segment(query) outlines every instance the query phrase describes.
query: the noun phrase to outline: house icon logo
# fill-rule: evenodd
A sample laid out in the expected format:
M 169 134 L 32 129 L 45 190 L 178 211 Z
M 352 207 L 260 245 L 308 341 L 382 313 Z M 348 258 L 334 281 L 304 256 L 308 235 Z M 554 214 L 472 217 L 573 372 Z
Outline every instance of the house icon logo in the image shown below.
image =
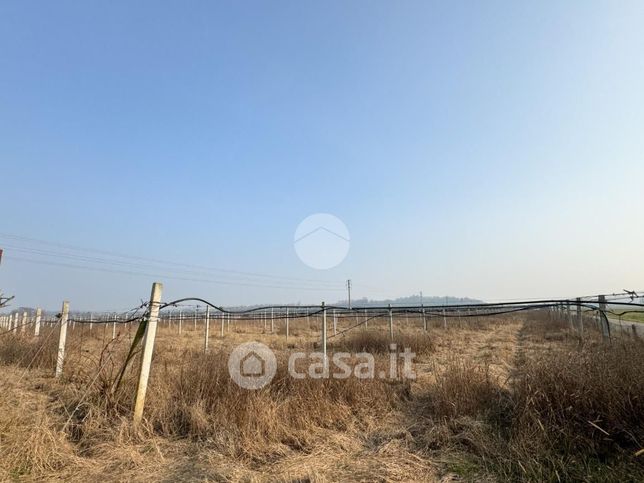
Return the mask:
M 243 388 L 247 389 L 256 390 L 261 388 L 270 383 L 276 373 L 277 365 L 276 359 L 274 353 L 264 344 L 257 342 L 249 342 L 237 346 L 231 353 L 229 357 L 228 364 L 229 373 L 234 382 Z
M 340 264 L 347 256 L 350 246 L 350 236 L 346 225 L 338 218 L 333 215 L 324 213 L 318 213 L 305 218 L 296 229 L 294 236 L 294 247 L 297 255 L 303 263 L 312 268 L 320 270 L 324 270 L 333 268 Z
M 262 377 L 265 373 L 265 362 L 256 352 L 252 351 L 243 357 L 240 363 L 240 372 L 243 377 Z

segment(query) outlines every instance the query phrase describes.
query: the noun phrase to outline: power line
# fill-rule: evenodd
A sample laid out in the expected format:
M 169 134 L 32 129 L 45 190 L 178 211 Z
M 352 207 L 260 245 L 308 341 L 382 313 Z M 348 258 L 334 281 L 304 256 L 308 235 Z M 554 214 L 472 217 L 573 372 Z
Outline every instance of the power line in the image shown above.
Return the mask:
M 209 283 L 227 285 L 246 286 L 267 288 L 295 290 L 324 291 L 344 291 L 344 288 L 318 287 L 299 286 L 287 285 L 276 285 L 228 281 L 200 278 L 181 277 L 179 276 L 155 273 L 139 272 L 78 265 L 31 259 L 19 257 L 7 256 L 6 258 L 11 260 L 35 264 L 39 264 L 94 271 L 151 277 L 162 278 L 169 278 L 177 280 L 205 283 Z
M 343 282 L 337 281 L 329 281 L 282 276 L 255 272 L 250 272 L 197 265 L 145 257 L 135 256 L 105 250 L 101 250 L 59 243 L 4 233 L 0 233 L 0 238 L 5 238 L 13 240 L 50 246 L 72 251 L 101 254 L 113 257 L 131 260 L 137 260 L 164 266 L 170 265 L 208 272 L 218 272 L 230 274 L 270 279 L 277 281 L 306 282 L 320 284 L 334 284 L 337 286 Z M 22 247 L 23 250 L 30 250 L 26 247 Z M 58 253 L 53 254 L 58 255 Z

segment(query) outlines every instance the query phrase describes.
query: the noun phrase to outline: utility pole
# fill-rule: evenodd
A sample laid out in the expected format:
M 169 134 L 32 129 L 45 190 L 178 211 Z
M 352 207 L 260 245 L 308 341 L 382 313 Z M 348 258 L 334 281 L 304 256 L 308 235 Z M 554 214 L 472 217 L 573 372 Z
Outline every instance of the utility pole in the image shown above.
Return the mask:
M 347 281 L 348 300 L 348 308 L 351 309 L 351 281 L 349 278 Z

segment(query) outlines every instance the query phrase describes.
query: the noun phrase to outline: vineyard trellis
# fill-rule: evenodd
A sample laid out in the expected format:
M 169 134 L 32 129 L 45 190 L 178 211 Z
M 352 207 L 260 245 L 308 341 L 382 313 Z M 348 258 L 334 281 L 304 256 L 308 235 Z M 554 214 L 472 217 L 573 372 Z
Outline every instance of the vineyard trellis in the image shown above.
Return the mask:
M 104 347 L 121 338 L 124 332 L 116 328 L 127 328 L 129 350 L 116 384 L 116 389 L 134 355 L 142 353 L 134 412 L 134 421 L 142 420 L 146 390 L 151 368 L 157 325 L 162 324 L 171 329 L 176 327 L 178 337 L 183 334 L 185 322 L 192 321 L 195 333 L 200 323 L 203 327 L 203 351 L 209 352 L 210 320 L 218 320 L 220 326 L 219 337 L 224 338 L 227 331 L 243 324 L 260 332 L 274 334 L 277 326 L 282 326 L 287 343 L 295 320 L 319 327 L 319 334 L 311 342 L 320 349 L 325 361 L 327 357 L 327 342 L 362 327 L 367 328 L 385 320 L 389 336 L 392 341 L 397 327 L 414 324 L 426 332 L 430 325 L 447 330 L 456 323 L 460 328 L 470 320 L 537 310 L 546 311 L 551 318 L 567 321 L 570 330 L 582 343 L 590 327 L 600 332 L 604 341 L 610 343 L 615 333 L 640 338 L 644 324 L 632 323 L 624 326 L 622 316 L 644 312 L 644 304 L 636 302 L 637 294 L 631 291 L 619 293 L 571 298 L 443 305 L 419 305 L 353 306 L 327 305 L 324 301 L 319 305 L 270 305 L 239 309 L 226 308 L 199 297 L 187 297 L 161 303 L 162 284 L 154 283 L 149 301 L 122 312 L 72 313 L 68 301 L 63 302 L 61 312 L 57 314 L 44 314 L 40 307 L 32 313 L 25 311 L 0 316 L 0 336 L 30 336 L 28 332 L 33 327 L 32 337 L 44 340 L 27 366 L 26 371 L 58 328 L 58 346 L 54 373 L 57 378 L 63 376 L 68 328 L 87 327 L 89 332 L 103 325 Z M 106 341 L 106 329 L 111 326 L 111 339 Z M 46 338 L 41 337 L 42 327 L 49 328 Z M 328 332 L 328 315 L 332 320 L 332 331 Z M 99 366 L 99 373 L 109 359 L 109 355 Z M 614 321 L 611 316 L 620 320 Z

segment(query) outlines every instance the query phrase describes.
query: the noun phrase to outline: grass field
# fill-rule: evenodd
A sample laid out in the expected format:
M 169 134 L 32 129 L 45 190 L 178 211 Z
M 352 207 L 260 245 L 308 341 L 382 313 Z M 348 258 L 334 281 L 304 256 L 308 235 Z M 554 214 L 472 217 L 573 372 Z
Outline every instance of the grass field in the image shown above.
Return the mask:
M 0 415 L 0 479 L 15 480 L 200 481 L 569 481 L 643 481 L 644 475 L 644 425 L 644 343 L 624 338 L 605 346 L 590 328 L 583 343 L 567 330 L 567 321 L 552 320 L 547 314 L 533 313 L 460 322 L 446 331 L 437 320 L 426 334 L 415 321 L 396 320 L 395 340 L 416 350 L 416 380 L 311 379 L 295 380 L 286 373 L 284 361 L 293 350 L 314 350 L 319 332 L 318 322 L 293 324 L 288 343 L 279 324 L 271 335 L 257 325 L 232 325 L 221 338 L 213 326 L 208 355 L 203 353 L 203 328 L 186 324 L 180 337 L 175 327 L 159 327 L 143 425 L 131 424 L 138 360 L 129 367 L 118 390 L 113 389 L 135 328 L 122 326 L 117 341 L 111 342 L 111 328 L 78 326 L 70 332 L 63 380 L 53 379 L 58 330 L 46 327 L 38 341 L 22 335 L 0 337 L 0 397 L 3 409 Z M 269 344 L 280 363 L 273 382 L 259 391 L 244 390 L 231 381 L 227 368 L 228 353 L 238 344 L 253 339 Z M 387 366 L 389 337 L 387 327 L 381 321 L 329 340 L 329 351 L 372 351 L 378 368 Z
M 640 313 L 633 313 L 625 314 L 621 316 L 622 320 L 629 321 L 644 323 L 644 312 Z

